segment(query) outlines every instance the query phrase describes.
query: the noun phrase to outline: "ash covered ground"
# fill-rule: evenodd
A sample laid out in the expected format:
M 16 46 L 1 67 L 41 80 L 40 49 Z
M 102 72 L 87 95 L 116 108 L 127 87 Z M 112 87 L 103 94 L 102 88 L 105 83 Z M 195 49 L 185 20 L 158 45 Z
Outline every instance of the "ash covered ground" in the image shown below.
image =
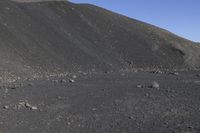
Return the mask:
M 41 0 L 37 1 L 19 0 L 9 0 L 5 1 L 0 1 L 0 96 L 0 132 L 7 133 L 53 133 L 57 132 L 62 133 L 160 133 L 164 132 L 169 133 L 200 133 L 200 121 L 199 117 L 200 107 L 200 46 L 196 43 L 180 37 L 168 31 L 146 23 L 120 15 L 93 5 L 85 4 L 74 4 L 69 2 L 58 0 Z

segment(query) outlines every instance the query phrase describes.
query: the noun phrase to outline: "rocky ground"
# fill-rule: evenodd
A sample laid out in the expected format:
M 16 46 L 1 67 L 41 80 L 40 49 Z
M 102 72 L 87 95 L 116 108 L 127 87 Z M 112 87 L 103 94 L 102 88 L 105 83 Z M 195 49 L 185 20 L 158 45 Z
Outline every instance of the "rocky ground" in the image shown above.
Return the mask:
M 17 83 L 10 85 L 2 85 L 0 91 L 0 96 L 1 100 L 0 105 L 0 133 L 7 133 L 72 133 L 200 133 L 200 127 L 200 71 L 186 72 L 169 72 L 153 71 L 151 72 L 131 72 L 98 74 L 82 75 L 80 74 L 58 78 L 58 77 L 46 80 L 42 80 L 26 81 L 22 83 Z
M 180 37 L 166 30 L 160 28 L 107 10 L 99 7 L 87 4 L 75 4 L 62 0 L 2 0 L 0 3 L 0 114 L 0 133 L 200 133 L 200 71 L 185 71 L 200 69 L 200 46 L 193 42 Z M 169 71 L 148 71 L 153 69 L 167 70 Z M 182 72 L 171 72 L 171 70 L 182 70 Z M 138 71 L 128 72 L 133 69 Z

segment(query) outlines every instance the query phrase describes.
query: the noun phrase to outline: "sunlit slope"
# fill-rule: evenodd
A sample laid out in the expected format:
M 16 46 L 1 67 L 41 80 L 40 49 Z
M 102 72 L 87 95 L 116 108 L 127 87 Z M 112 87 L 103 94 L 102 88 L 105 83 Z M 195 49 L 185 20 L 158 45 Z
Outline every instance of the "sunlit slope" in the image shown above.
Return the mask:
M 11 78 L 29 77 L 45 75 L 64 72 L 91 71 L 104 71 L 137 68 L 165 68 L 169 69 L 176 68 L 198 68 L 200 65 L 200 47 L 194 43 L 190 41 L 177 36 L 167 31 L 151 25 L 132 19 L 120 15 L 95 6 L 84 4 L 80 5 L 62 1 L 52 1 L 38 2 L 15 0 L 15 2 L 11 1 L 0 1 L 0 8 L 0 71 L 3 79 Z

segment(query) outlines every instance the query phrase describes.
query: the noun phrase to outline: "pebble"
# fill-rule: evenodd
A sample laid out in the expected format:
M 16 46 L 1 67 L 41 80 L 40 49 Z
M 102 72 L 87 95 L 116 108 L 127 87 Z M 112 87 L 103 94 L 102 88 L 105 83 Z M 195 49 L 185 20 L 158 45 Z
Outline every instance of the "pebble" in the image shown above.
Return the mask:
M 64 79 L 60 80 L 61 83 L 64 83 L 68 82 Z
M 23 104 L 25 105 L 25 107 L 29 108 L 33 107 L 28 103 Z
M 138 83 L 137 88 L 143 88 L 143 87 L 140 83 L 139 85 Z
M 33 106 L 27 102 L 20 102 L 18 106 L 18 108 L 19 108 L 23 107 L 28 108 L 32 110 L 37 110 L 39 109 L 35 106 Z
M 152 82 L 151 88 L 159 89 L 160 86 L 159 85 L 155 80 L 154 82 Z
M 71 83 L 74 83 L 76 81 L 73 79 L 69 79 L 70 84 Z
M 133 120 L 135 118 L 132 116 L 128 116 L 128 119 Z
M 9 107 L 10 106 L 7 105 L 3 106 L 3 109 L 8 109 Z
M 38 108 L 35 106 L 33 106 L 29 109 L 33 110 L 37 110 Z

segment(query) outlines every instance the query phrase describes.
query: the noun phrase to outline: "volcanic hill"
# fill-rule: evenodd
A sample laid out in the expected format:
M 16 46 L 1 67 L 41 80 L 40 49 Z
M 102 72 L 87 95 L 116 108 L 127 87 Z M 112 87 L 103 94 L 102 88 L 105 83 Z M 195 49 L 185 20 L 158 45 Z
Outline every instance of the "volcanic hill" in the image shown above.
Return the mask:
M 135 68 L 150 68 L 171 69 L 200 68 L 200 46 L 193 42 L 180 37 L 168 31 L 146 23 L 123 16 L 101 8 L 99 7 L 87 4 L 74 4 L 69 2 L 58 0 L 41 0 L 37 1 L 29 0 L 5 0 L 0 2 L 0 72 L 2 81 L 14 80 L 26 77 L 35 77 L 43 75 L 49 75 L 67 72 L 90 71 L 116 71 Z

